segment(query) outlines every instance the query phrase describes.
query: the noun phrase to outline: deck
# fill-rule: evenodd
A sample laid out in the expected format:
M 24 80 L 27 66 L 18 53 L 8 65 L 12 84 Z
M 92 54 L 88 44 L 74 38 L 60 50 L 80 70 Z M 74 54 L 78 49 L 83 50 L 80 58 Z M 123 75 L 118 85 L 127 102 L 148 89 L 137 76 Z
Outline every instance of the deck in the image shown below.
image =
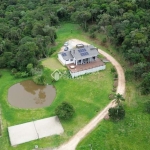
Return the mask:
M 80 72 L 81 71 L 90 69 L 102 66 L 106 65 L 102 62 L 103 61 L 98 58 L 96 60 L 96 61 L 90 63 L 79 65 L 76 66 L 74 65 L 76 64 L 71 63 L 73 64 L 68 64 L 66 65 L 69 70 L 73 73 Z M 71 68 L 70 66 L 74 66 L 76 67 L 75 68 Z

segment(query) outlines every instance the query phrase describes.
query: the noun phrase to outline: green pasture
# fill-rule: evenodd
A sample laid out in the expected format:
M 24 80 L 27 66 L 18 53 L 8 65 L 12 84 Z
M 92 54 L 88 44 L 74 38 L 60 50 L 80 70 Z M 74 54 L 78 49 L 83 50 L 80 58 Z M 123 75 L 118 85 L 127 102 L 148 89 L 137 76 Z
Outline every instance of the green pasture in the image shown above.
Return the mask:
M 0 70 L 2 76 L 0 79 L 0 101 L 2 113 L 2 126 L 3 124 L 2 133 L 2 137 L 0 137 L 0 149 L 7 150 L 21 150 L 19 149 L 28 150 L 34 148 L 35 145 L 37 145 L 41 148 L 42 147 L 55 147 L 68 140 L 93 118 L 96 114 L 100 111 L 110 102 L 107 96 L 111 93 L 113 86 L 113 76 L 110 72 L 112 65 L 109 63 L 106 70 L 98 72 L 91 74 L 85 75 L 81 77 L 73 79 L 68 78 L 68 76 L 64 76 L 58 81 L 53 83 L 56 89 L 57 93 L 56 97 L 54 101 L 51 106 L 39 109 L 25 109 L 15 108 L 10 105 L 7 100 L 8 89 L 13 85 L 21 81 L 27 79 L 17 79 L 12 76 L 10 70 Z M 29 142 L 13 147 L 10 144 L 8 132 L 8 127 L 11 126 L 31 121 L 48 117 L 55 115 L 54 111 L 57 106 L 63 101 L 67 101 L 73 105 L 75 109 L 75 115 L 73 119 L 69 121 L 61 121 L 65 131 L 61 136 L 54 136 L 41 139 Z M 74 24 L 67 23 L 63 25 L 58 29 L 58 38 L 56 42 L 56 46 L 54 47 L 56 51 L 50 58 L 43 60 L 43 62 L 47 68 L 52 69 L 45 71 L 45 76 L 49 77 L 52 70 L 56 69 L 60 69 L 62 72 L 64 67 L 59 63 L 56 56 L 58 51 L 65 41 L 71 38 L 78 38 L 82 40 L 86 39 L 86 35 L 80 29 L 78 25 Z M 73 29 L 72 34 L 69 30 Z

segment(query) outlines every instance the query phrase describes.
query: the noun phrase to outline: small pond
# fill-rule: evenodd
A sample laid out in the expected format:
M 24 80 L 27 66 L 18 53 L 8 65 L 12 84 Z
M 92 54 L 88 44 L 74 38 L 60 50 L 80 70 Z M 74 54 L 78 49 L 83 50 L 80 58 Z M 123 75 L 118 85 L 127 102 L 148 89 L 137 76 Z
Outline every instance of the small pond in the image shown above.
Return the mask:
M 56 95 L 56 91 L 54 87 L 51 85 L 45 85 L 47 86 L 39 85 L 35 84 L 34 82 L 30 80 L 26 80 L 26 81 L 21 82 L 17 84 L 16 84 L 9 88 L 8 93 L 8 100 L 11 105 L 15 107 L 24 108 L 40 108 L 48 106 L 52 103 Z

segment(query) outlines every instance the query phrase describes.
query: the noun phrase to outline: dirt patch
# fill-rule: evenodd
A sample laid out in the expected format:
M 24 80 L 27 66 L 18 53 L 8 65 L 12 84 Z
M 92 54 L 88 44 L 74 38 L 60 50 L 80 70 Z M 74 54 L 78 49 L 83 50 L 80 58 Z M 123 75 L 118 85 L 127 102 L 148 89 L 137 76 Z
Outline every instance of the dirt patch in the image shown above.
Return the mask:
M 118 85 L 118 80 L 115 80 L 113 86 L 115 89 Z

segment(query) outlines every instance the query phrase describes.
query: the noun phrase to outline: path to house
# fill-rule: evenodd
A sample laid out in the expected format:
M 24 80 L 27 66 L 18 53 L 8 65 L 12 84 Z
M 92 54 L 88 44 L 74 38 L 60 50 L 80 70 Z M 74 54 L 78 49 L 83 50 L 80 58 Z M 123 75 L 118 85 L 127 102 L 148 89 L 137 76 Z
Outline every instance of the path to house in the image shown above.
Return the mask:
M 84 127 L 77 133 L 67 142 L 63 144 L 59 147 L 54 149 L 55 150 L 75 150 L 75 149 L 79 142 L 99 124 L 108 113 L 109 108 L 113 107 L 117 104 L 114 103 L 114 101 L 112 101 L 95 117 Z M 99 53 L 106 57 L 115 67 L 117 71 L 118 75 L 118 83 L 117 92 L 115 93 L 119 93 L 123 95 L 125 94 L 125 79 L 124 72 L 120 64 L 110 55 L 100 49 L 99 48 Z M 75 39 L 70 39 L 71 43 L 76 45 L 77 44 L 82 43 L 86 45 L 88 45 L 89 44 L 82 41 Z M 48 150 L 47 148 L 46 150 Z

